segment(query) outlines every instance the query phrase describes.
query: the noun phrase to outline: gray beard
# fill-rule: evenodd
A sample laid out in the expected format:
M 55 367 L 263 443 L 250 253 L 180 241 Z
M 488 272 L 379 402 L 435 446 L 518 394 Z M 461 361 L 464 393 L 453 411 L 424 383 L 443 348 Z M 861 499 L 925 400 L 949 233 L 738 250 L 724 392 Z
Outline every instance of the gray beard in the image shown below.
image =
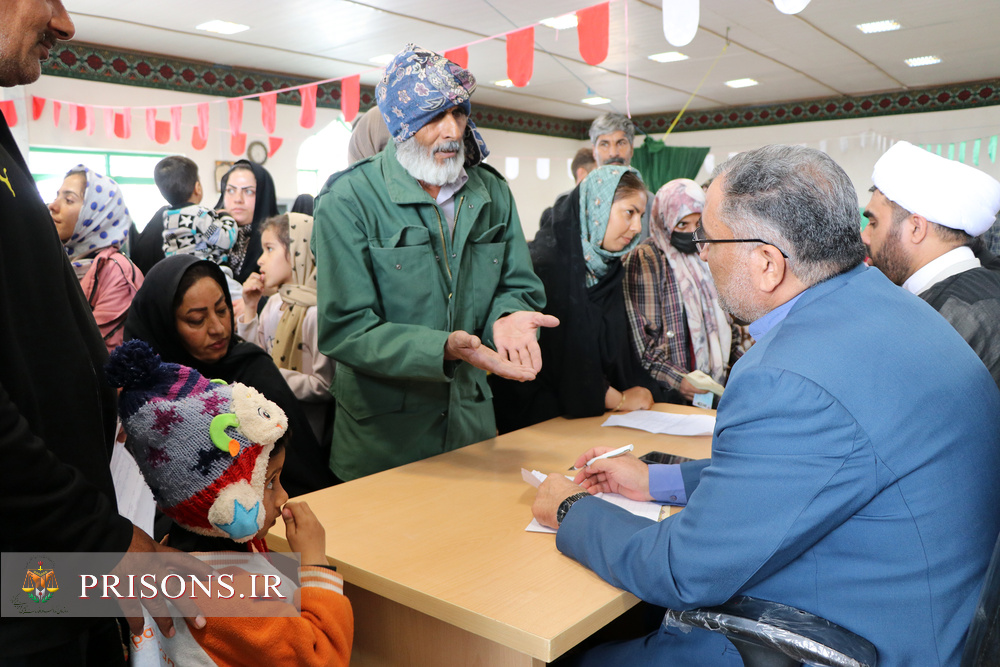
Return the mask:
M 716 281 L 716 286 L 719 297 L 719 302 L 722 309 L 736 319 L 748 323 L 752 323 L 767 313 L 752 301 L 753 288 L 746 272 L 730 273 L 728 285 L 720 285 Z
M 459 177 L 464 166 L 465 156 L 464 143 L 460 141 L 450 142 L 437 147 L 439 151 L 446 152 L 457 151 L 455 157 L 447 159 L 442 165 L 438 163 L 430 149 L 426 148 L 417 142 L 415 136 L 396 145 L 396 156 L 398 161 L 411 176 L 424 183 L 435 186 L 442 186 L 455 182 Z

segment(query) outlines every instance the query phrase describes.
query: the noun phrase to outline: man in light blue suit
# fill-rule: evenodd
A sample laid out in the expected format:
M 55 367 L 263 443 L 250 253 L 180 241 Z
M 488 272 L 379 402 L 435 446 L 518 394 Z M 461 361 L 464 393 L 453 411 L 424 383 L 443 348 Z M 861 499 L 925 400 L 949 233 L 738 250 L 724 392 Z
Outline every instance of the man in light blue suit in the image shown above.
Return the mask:
M 582 488 L 555 474 L 541 486 L 532 511 L 543 524 L 558 528 L 557 547 L 610 582 L 653 604 L 679 609 L 716 605 L 739 593 L 787 604 L 824 617 L 870 640 L 877 647 L 880 667 L 957 665 L 1000 521 L 1000 393 L 985 366 L 943 317 L 920 299 L 897 288 L 878 271 L 864 267 L 855 190 L 845 172 L 825 154 L 802 147 L 770 146 L 738 155 L 720 167 L 710 189 L 698 238 L 702 258 L 709 263 L 725 309 L 749 323 L 756 343 L 734 367 L 718 410 L 711 462 L 648 467 L 630 456 L 603 460 L 581 471 L 576 480 L 587 492 L 616 491 L 638 499 L 687 498 L 685 510 L 657 524 L 580 493 Z M 583 664 L 742 665 L 734 647 L 719 634 L 663 628 L 647 637 L 599 647 L 582 658 Z M 582 454 L 576 465 L 603 451 Z

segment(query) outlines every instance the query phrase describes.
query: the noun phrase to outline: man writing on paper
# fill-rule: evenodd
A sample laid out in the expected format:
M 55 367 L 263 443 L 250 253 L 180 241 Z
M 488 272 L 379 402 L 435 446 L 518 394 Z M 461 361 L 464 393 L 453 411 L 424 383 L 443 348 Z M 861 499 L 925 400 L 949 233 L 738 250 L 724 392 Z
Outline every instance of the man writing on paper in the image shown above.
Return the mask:
M 533 380 L 542 363 L 536 337 L 538 326 L 557 326 L 557 318 L 540 314 L 545 302 L 542 284 L 534 273 L 511 193 L 500 173 L 481 162 L 489 152 L 469 116 L 475 80 L 471 73 L 439 55 L 410 44 L 388 66 L 376 92 L 379 108 L 393 138 L 383 151 L 332 177 L 318 199 L 314 230 L 317 265 L 320 351 L 339 362 L 332 389 L 337 404 L 330 466 L 341 479 L 350 480 L 496 436 L 496 425 L 486 371 L 517 380 Z
M 868 247 L 872 263 L 896 284 L 921 297 L 942 314 L 971 346 L 990 371 L 996 383 L 1000 386 L 1000 273 L 983 267 L 969 245 L 992 225 L 1000 207 L 1000 182 L 975 168 L 931 153 L 902 140 L 883 154 L 874 167 L 872 195 L 864 213 L 869 221 L 861 236 Z
M 710 187 L 698 240 L 727 311 L 750 324 L 756 344 L 736 363 L 718 409 L 711 461 L 647 467 L 629 455 L 594 463 L 576 476 L 587 492 L 614 491 L 639 499 L 687 495 L 687 508 L 659 523 L 639 519 L 587 495 L 561 475 L 550 475 L 540 487 L 532 510 L 540 523 L 558 528 L 557 547 L 607 580 L 654 604 L 679 609 L 716 605 L 740 593 L 789 605 L 821 616 L 870 640 L 878 650 L 880 667 L 956 665 L 1000 524 L 1000 490 L 994 478 L 1000 459 L 1000 393 L 980 360 L 947 322 L 925 304 L 864 265 L 854 186 L 840 167 L 822 152 L 795 146 L 770 146 L 740 154 L 724 164 Z M 647 638 L 597 648 L 583 657 L 583 664 L 648 664 L 743 665 L 732 644 L 720 635 L 697 629 L 687 632 L 662 627 Z M 946 493 L 947 480 L 961 481 L 959 493 Z M 605 450 L 584 452 L 577 465 Z

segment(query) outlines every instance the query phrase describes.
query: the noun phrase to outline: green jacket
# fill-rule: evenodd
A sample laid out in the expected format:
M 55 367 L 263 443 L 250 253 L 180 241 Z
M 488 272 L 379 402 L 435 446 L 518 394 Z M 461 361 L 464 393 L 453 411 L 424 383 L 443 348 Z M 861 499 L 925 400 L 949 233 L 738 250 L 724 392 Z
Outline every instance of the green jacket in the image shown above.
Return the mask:
M 544 288 L 534 272 L 511 192 L 500 174 L 486 165 L 467 168 L 469 179 L 455 196 L 455 232 L 451 239 L 442 210 L 397 161 L 392 141 L 383 152 L 332 177 L 317 199 L 313 245 L 317 260 L 318 282 L 319 350 L 339 362 L 332 387 L 337 406 L 331 449 L 331 469 L 346 481 L 494 437 L 496 433 L 492 399 L 485 372 L 465 363 L 444 361 L 444 346 L 449 333 L 458 329 L 473 333 L 492 346 L 493 323 L 500 317 L 519 310 L 541 311 L 545 303 Z

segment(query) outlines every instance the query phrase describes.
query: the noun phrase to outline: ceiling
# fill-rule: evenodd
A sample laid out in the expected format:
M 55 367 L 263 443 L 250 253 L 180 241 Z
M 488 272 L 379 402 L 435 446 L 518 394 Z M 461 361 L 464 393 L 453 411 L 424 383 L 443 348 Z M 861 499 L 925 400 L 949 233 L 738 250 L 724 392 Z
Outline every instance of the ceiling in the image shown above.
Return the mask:
M 599 66 L 586 65 L 579 53 L 576 29 L 535 28 L 534 74 L 527 88 L 502 89 L 491 82 L 507 78 L 505 40 L 487 38 L 594 4 L 596 0 L 466 0 L 450 3 L 432 0 L 230 0 L 123 3 L 119 0 L 66 0 L 80 41 L 169 56 L 322 79 L 361 74 L 362 83 L 373 87 L 381 73 L 369 58 L 399 51 L 410 41 L 439 52 L 483 40 L 469 47 L 469 67 L 480 83 L 475 100 L 483 104 L 569 119 L 588 119 L 607 109 L 639 115 L 679 111 L 697 88 L 689 110 L 866 94 L 1000 77 L 999 0 L 814 0 L 797 16 L 782 15 L 769 0 L 701 0 L 699 31 L 689 46 L 672 48 L 663 36 L 661 1 L 613 0 L 610 6 L 609 57 Z M 250 25 L 250 30 L 226 37 L 196 30 L 194 26 L 212 18 Z M 903 26 L 898 31 L 865 35 L 855 24 L 892 18 Z M 684 62 L 656 63 L 646 56 L 675 49 L 689 56 Z M 941 64 L 911 69 L 903 60 L 928 54 L 940 57 Z M 589 91 L 613 101 L 596 107 L 579 102 Z M 726 80 L 754 78 L 758 86 L 735 89 L 725 86 Z M 727 30 L 730 42 L 724 54 L 715 62 L 726 43 Z

